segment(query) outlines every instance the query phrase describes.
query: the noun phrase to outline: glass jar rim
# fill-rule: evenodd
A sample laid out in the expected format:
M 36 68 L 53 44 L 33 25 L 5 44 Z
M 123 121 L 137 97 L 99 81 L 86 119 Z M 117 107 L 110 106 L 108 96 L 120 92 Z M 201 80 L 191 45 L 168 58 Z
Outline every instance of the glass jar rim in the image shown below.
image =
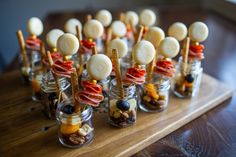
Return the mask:
M 73 98 L 69 98 L 65 100 L 64 100 L 58 104 L 57 111 L 56 110 L 57 114 L 56 114 L 57 119 L 60 119 L 60 117 L 63 118 L 68 118 L 70 117 L 72 119 L 76 119 L 78 118 L 82 120 L 82 121 L 86 121 L 90 119 L 92 116 L 92 114 L 93 110 L 91 106 L 86 106 L 86 109 L 81 112 L 70 114 L 69 114 L 62 112 L 62 110 L 63 106 L 71 104 L 73 104 L 73 105 L 70 106 L 74 106 L 73 100 L 71 99 Z
M 59 90 L 56 84 L 56 81 L 54 79 L 51 71 L 50 71 L 44 75 L 42 79 L 41 87 L 42 91 L 46 93 L 50 93 L 62 91 L 66 90 L 70 85 L 69 81 L 67 81 L 67 79 L 63 77 L 59 78 L 60 88 Z M 49 79 L 49 83 L 48 81 Z

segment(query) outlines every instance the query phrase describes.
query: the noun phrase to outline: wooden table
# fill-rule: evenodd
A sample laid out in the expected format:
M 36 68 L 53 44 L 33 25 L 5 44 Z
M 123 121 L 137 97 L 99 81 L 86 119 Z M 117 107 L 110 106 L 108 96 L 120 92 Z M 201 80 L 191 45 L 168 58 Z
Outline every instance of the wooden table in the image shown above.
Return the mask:
M 233 96 L 233 98 L 223 103 L 218 107 L 205 114 L 181 128 L 134 155 L 135 157 L 152 156 L 205 156 L 235 156 L 236 150 L 235 142 L 236 144 L 236 114 L 234 114 L 236 105 L 236 100 Z M 159 8 L 160 26 L 166 31 L 170 24 L 176 21 L 182 21 L 188 25 L 197 20 L 200 20 L 206 22 L 210 30 L 210 34 L 208 39 L 205 43 L 206 48 L 205 53 L 206 58 L 203 63 L 203 67 L 205 72 L 226 83 L 236 88 L 235 78 L 236 74 L 235 66 L 236 68 L 236 28 L 234 23 L 217 14 L 198 8 L 176 8 Z M 2 112 L 0 122 L 19 116 L 20 112 L 25 111 L 27 104 L 31 103 L 30 97 L 26 99 L 18 101 L 11 102 L 12 106 L 7 106 L 1 103 L 1 111 L 11 112 L 11 115 Z M 18 74 L 13 72 L 2 77 L 1 82 L 11 82 L 11 84 L 1 84 L 1 102 L 11 101 L 11 98 L 17 96 L 10 93 L 10 92 L 19 88 L 20 81 L 12 81 Z M 80 19 L 85 14 L 73 12 L 71 13 L 61 13 L 51 14 L 46 17 L 45 22 L 46 30 L 56 27 L 61 29 L 65 20 L 71 17 L 76 17 Z M 28 132 L 32 132 L 31 127 L 25 125 L 19 121 L 15 120 L 15 124 L 3 123 L 7 125 L 0 128 L 5 128 L 18 129 L 25 127 L 29 128 Z M 38 109 L 38 105 L 35 106 L 28 109 L 32 111 L 34 115 Z M 30 96 L 30 91 L 24 89 L 24 93 L 20 92 L 18 96 L 29 94 Z M 47 121 L 48 125 L 49 126 L 53 124 L 51 121 Z M 25 135 L 27 141 L 27 133 L 23 132 L 21 134 Z M 3 136 L 0 140 L 9 140 Z M 38 119 L 44 123 L 45 123 L 42 117 Z M 26 117 L 22 117 L 27 121 L 31 120 Z M 41 115 L 36 114 L 35 117 L 40 117 Z

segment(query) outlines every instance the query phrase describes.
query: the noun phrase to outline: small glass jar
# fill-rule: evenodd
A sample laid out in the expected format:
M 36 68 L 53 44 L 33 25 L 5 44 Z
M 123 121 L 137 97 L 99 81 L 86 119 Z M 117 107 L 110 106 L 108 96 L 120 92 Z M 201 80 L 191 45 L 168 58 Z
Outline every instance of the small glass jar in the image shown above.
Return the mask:
M 119 96 L 120 94 L 116 84 L 116 79 L 114 79 L 110 81 L 108 105 L 109 113 L 109 123 L 114 126 L 121 128 L 126 127 L 132 125 L 136 122 L 137 116 L 137 97 L 136 86 L 134 85 L 129 85 L 125 84 L 123 85 L 124 89 L 124 99 L 120 100 Z M 121 101 L 122 103 L 122 104 L 120 103 Z
M 102 87 L 102 93 L 104 97 L 104 100 L 100 103 L 99 107 L 94 108 L 94 109 L 100 111 L 98 112 L 104 113 L 108 112 L 108 99 L 109 89 L 110 77 L 107 77 L 107 78 L 98 82 Z
M 129 39 L 126 37 L 122 38 L 122 40 L 126 42 L 128 47 L 128 51 L 131 52 L 134 45 L 134 39 Z
M 92 116 L 93 112 L 92 107 L 88 107 L 81 113 L 75 113 L 73 112 L 74 108 L 73 107 L 74 105 L 72 99 L 67 99 L 59 104 L 58 106 L 56 115 L 58 124 L 58 136 L 60 143 L 64 146 L 71 148 L 78 148 L 90 143 L 91 143 L 94 137 L 94 130 L 92 120 Z
M 42 81 L 43 73 L 42 69 L 33 69 L 35 70 L 31 72 L 30 77 L 31 84 L 32 88 L 32 100 L 37 101 L 41 101 L 42 97 L 41 92 L 41 85 Z
M 168 105 L 169 97 L 170 81 L 169 79 L 164 77 L 165 78 L 160 79 L 160 77 L 157 77 L 154 81 L 154 83 L 152 83 L 144 84 L 143 87 L 141 87 L 139 103 L 139 107 L 142 111 L 149 112 L 160 112 L 166 109 Z
M 62 100 L 68 99 L 68 98 L 70 94 L 70 89 L 69 91 L 70 84 L 65 77 L 63 77 L 59 78 L 60 90 L 58 88 L 55 81 L 53 76 L 51 72 L 47 72 L 42 78 L 41 89 L 41 94 L 42 98 L 41 103 L 43 104 L 44 108 L 43 110 L 45 114 L 48 118 L 55 118 L 55 115 L 57 106 L 59 99 Z
M 198 93 L 202 76 L 203 69 L 201 66 L 201 61 L 199 60 L 189 60 L 187 65 L 186 68 L 186 74 L 184 75 L 182 71 L 184 64 L 182 60 L 182 57 L 180 57 L 178 63 L 176 67 L 176 74 L 174 80 L 174 85 L 173 89 L 174 93 L 177 97 L 183 98 L 192 97 L 196 95 Z
M 26 84 L 29 85 L 30 84 L 29 77 L 30 79 L 31 68 L 29 67 L 21 66 L 20 68 L 20 72 L 22 77 L 22 81 Z
M 104 46 L 102 38 L 97 38 L 96 41 L 96 46 L 98 53 L 103 53 L 104 51 Z

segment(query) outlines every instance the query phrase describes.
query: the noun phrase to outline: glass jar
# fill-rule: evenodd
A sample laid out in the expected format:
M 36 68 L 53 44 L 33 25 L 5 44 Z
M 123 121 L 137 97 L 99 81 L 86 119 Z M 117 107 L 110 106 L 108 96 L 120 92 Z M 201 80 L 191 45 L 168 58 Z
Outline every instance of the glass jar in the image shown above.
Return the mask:
M 178 63 L 176 67 L 176 74 L 174 80 L 174 90 L 173 88 L 174 93 L 176 96 L 181 98 L 192 97 L 196 95 L 198 93 L 202 76 L 203 69 L 201 66 L 201 61 L 199 60 L 189 60 L 187 65 L 186 68 L 186 74 L 184 75 L 182 71 L 184 65 L 182 59 L 182 57 L 180 57 Z
M 98 53 L 103 53 L 104 51 L 104 46 L 102 38 L 97 38 L 95 42 L 96 42 L 96 46 Z
M 70 94 L 70 88 L 69 90 L 70 84 L 65 77 L 63 77 L 59 78 L 60 90 L 58 88 L 55 81 L 53 76 L 51 72 L 47 72 L 42 78 L 41 89 L 41 94 L 42 98 L 41 103 L 42 103 L 44 107 L 43 111 L 48 118 L 55 118 L 55 115 L 57 106 L 59 99 L 62 100 L 68 99 L 68 97 Z
M 98 85 L 99 83 L 102 87 L 102 93 L 104 97 L 104 100 L 100 103 L 99 107 L 94 108 L 94 109 L 100 111 L 98 112 L 104 113 L 108 112 L 108 97 L 109 91 L 108 93 L 109 89 L 110 77 L 107 77 L 107 78 L 98 82 Z
M 74 108 L 73 107 L 74 105 L 72 99 L 67 99 L 59 104 L 57 110 L 56 115 L 58 127 L 58 136 L 60 143 L 64 146 L 71 148 L 78 148 L 83 146 L 92 142 L 94 135 L 94 130 L 92 121 L 92 117 L 93 111 L 91 107 L 90 106 L 85 109 L 82 113 L 75 113 L 73 112 Z
M 114 126 L 122 128 L 122 127 L 126 127 L 132 125 L 136 122 L 137 116 L 137 97 L 136 86 L 134 85 L 129 85 L 125 84 L 123 85 L 124 89 L 124 99 L 120 100 L 119 95 L 119 90 L 116 85 L 116 81 L 114 78 L 112 81 L 111 79 L 109 90 L 108 108 L 109 112 L 109 123 Z
M 31 84 L 32 90 L 32 100 L 36 101 L 40 101 L 42 99 L 41 90 L 41 85 L 42 81 L 43 73 L 42 69 L 33 69 L 35 70 L 31 72 L 30 77 Z
M 167 108 L 169 99 L 170 80 L 169 79 L 164 77 L 165 78 L 156 77 L 158 78 L 154 79 L 154 83 L 149 83 L 145 84 L 141 87 L 139 103 L 139 107 L 142 111 L 149 112 L 158 112 L 162 111 Z
M 30 79 L 31 68 L 30 67 L 20 66 L 20 71 L 22 78 L 23 83 L 27 84 L 28 86 L 30 83 L 29 79 Z

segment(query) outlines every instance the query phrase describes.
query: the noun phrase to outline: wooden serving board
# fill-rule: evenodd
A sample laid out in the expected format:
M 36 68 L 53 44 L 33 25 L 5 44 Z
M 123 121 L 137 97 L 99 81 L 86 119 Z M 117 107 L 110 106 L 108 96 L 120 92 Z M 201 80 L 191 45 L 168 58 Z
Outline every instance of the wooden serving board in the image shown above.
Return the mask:
M 0 103 L 0 112 L 1 116 L 0 121 L 0 156 L 22 156 L 57 157 L 61 156 L 66 157 L 82 156 L 91 157 L 102 157 L 121 156 L 119 157 L 129 156 L 137 152 L 172 132 L 201 115 L 219 104 L 232 96 L 233 92 L 230 88 L 211 77 L 205 74 L 204 74 L 198 96 L 193 99 L 179 99 L 171 95 L 168 109 L 160 113 L 148 113 L 138 112 L 138 116 L 137 123 L 131 127 L 120 129 L 114 128 L 107 123 L 107 114 L 103 113 L 95 113 L 94 117 L 95 137 L 93 143 L 80 149 L 70 149 L 61 146 L 57 139 L 57 129 L 55 123 L 55 121 L 46 119 L 41 112 L 42 107 L 41 105 L 30 100 L 30 88 L 22 85 L 16 79 L 20 77 L 18 73 L 12 73 L 7 76 L 0 78 L 0 84 L 2 88 L 0 91 L 1 96 Z

